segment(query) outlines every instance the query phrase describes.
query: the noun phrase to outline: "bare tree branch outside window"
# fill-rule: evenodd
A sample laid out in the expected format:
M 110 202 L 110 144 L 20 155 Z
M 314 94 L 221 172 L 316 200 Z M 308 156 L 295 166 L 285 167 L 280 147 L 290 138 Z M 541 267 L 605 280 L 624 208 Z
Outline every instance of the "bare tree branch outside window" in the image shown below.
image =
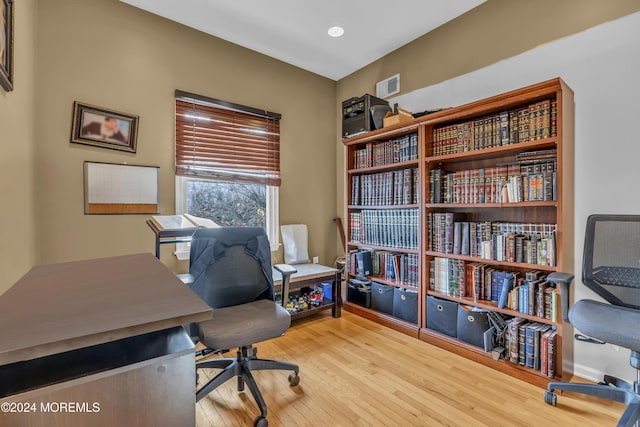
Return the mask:
M 189 180 L 187 184 L 187 194 L 189 194 L 187 208 L 187 213 L 200 217 L 208 218 L 221 226 L 256 226 L 264 228 L 266 224 L 266 185 L 258 184 L 249 184 L 226 182 L 217 182 Z

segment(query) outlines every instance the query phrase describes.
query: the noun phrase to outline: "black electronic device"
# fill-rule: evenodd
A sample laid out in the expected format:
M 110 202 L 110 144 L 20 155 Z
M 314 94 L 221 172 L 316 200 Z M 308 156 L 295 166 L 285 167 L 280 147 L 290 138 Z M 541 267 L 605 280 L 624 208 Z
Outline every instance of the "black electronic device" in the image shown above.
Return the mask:
M 360 97 L 351 98 L 342 102 L 342 116 L 343 120 L 342 127 L 342 136 L 346 138 L 360 133 L 370 131 L 376 129 L 376 125 L 373 120 L 372 107 L 378 105 L 383 105 L 389 107 L 388 102 L 382 99 L 373 96 L 368 93 Z

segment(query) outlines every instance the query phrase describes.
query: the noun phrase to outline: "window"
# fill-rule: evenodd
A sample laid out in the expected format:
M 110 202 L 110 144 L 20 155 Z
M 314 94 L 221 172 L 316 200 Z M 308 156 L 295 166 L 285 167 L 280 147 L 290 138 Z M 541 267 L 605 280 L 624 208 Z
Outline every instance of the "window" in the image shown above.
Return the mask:
M 176 90 L 176 214 L 186 213 L 210 219 L 222 226 L 260 226 L 266 229 L 273 251 L 279 246 L 278 190 L 280 183 L 279 156 L 279 125 L 280 115 L 183 92 Z M 188 257 L 188 248 L 184 245 L 178 245 L 176 255 L 180 258 Z

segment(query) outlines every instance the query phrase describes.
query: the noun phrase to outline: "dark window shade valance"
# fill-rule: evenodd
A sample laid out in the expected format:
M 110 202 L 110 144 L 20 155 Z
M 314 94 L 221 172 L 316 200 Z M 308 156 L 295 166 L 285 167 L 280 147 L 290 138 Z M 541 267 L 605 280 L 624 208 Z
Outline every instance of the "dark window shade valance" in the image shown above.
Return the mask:
M 176 99 L 176 175 L 226 180 L 238 182 L 259 183 L 276 186 L 280 186 L 280 162 L 279 155 L 280 141 L 279 119 L 271 116 L 261 116 L 228 109 L 199 104 L 191 100 Z

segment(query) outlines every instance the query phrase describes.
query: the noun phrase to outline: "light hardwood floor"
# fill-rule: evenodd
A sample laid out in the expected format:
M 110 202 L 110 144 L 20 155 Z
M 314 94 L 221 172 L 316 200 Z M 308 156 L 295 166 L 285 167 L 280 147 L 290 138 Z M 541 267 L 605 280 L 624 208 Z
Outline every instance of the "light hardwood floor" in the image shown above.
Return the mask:
M 614 426 L 624 409 L 624 405 L 570 393 L 558 397 L 558 407 L 553 407 L 543 402 L 544 390 L 347 312 L 343 312 L 343 317 L 336 319 L 324 314 L 295 321 L 284 337 L 258 344 L 258 357 L 294 362 L 300 366 L 300 385 L 290 387 L 287 380 L 289 373 L 281 371 L 265 371 L 254 373 L 267 404 L 269 426 L 545 426 Z M 259 412 L 248 390 L 238 394 L 235 380 L 231 380 L 197 403 L 197 427 L 251 426 Z

